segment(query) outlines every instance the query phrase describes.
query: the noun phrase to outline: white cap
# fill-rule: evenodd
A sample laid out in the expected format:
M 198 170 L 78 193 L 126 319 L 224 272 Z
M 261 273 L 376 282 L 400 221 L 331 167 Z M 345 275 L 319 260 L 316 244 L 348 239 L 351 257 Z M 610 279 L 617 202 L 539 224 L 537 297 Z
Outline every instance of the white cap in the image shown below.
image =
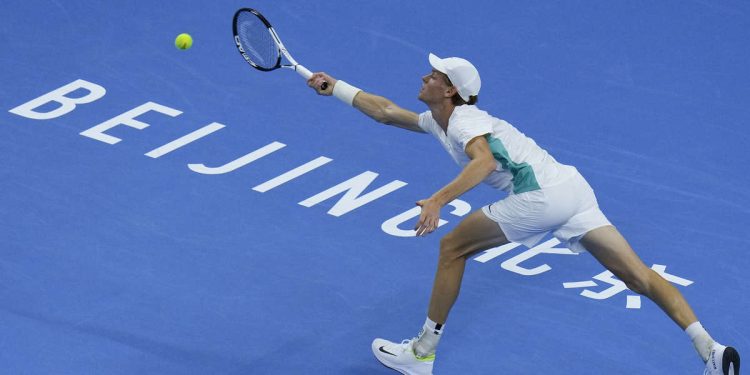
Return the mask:
M 470 96 L 474 96 L 478 95 L 481 86 L 481 82 L 479 74 L 476 68 L 468 61 L 464 59 L 456 57 L 451 57 L 442 59 L 431 53 L 429 55 L 429 61 L 432 67 L 436 70 L 447 75 L 451 82 L 457 89 L 458 93 L 463 100 L 468 102 Z

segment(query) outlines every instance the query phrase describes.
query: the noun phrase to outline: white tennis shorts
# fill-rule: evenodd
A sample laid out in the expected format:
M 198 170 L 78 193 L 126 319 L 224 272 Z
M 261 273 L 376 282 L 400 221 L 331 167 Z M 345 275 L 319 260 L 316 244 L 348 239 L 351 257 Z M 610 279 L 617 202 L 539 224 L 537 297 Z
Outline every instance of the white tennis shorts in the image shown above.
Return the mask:
M 572 251 L 577 253 L 587 251 L 579 242 L 582 236 L 594 229 L 611 224 L 599 207 L 593 190 L 584 178 L 577 171 L 564 182 L 557 185 L 519 194 L 510 195 L 504 199 L 481 208 L 488 218 L 498 223 L 508 240 L 532 247 L 550 233 L 559 240 Z

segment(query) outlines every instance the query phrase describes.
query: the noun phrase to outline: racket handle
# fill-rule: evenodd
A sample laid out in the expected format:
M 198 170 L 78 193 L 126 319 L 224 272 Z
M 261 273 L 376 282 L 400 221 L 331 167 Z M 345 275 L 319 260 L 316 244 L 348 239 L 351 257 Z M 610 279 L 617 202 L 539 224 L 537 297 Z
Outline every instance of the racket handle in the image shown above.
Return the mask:
M 304 78 L 307 80 L 312 76 L 312 72 L 303 66 L 299 64 L 295 66 L 295 70 Z M 328 82 L 323 82 L 320 87 L 321 90 L 326 90 L 328 87 Z
M 297 72 L 299 74 L 304 78 L 307 80 L 312 76 L 312 72 L 308 70 L 308 69 L 301 65 L 297 65 L 296 64 L 295 69 Z

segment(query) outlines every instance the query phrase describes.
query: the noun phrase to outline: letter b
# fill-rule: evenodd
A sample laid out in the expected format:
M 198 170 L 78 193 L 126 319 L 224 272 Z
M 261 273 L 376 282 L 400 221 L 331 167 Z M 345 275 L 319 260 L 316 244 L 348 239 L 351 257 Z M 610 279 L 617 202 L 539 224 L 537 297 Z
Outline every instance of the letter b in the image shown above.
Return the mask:
M 47 120 L 59 117 L 66 114 L 75 109 L 76 105 L 89 103 L 97 100 L 104 96 L 106 92 L 105 88 L 99 85 L 80 79 L 77 80 L 16 107 L 8 111 L 17 115 L 32 119 L 41 120 Z M 52 102 L 56 102 L 61 105 L 51 111 L 43 112 L 39 112 L 35 109 Z M 88 91 L 86 95 L 76 98 L 65 96 L 79 89 L 84 89 Z

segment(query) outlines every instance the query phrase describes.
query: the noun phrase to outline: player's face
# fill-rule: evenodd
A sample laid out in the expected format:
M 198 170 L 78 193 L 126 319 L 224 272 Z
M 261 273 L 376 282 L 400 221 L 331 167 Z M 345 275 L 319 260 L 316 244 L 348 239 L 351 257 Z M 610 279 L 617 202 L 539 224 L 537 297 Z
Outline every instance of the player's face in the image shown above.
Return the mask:
M 433 69 L 430 73 L 422 77 L 423 84 L 418 95 L 418 99 L 426 103 L 438 102 L 443 100 L 446 96 L 450 98 L 449 91 L 452 87 L 447 84 L 447 79 L 444 74 Z

